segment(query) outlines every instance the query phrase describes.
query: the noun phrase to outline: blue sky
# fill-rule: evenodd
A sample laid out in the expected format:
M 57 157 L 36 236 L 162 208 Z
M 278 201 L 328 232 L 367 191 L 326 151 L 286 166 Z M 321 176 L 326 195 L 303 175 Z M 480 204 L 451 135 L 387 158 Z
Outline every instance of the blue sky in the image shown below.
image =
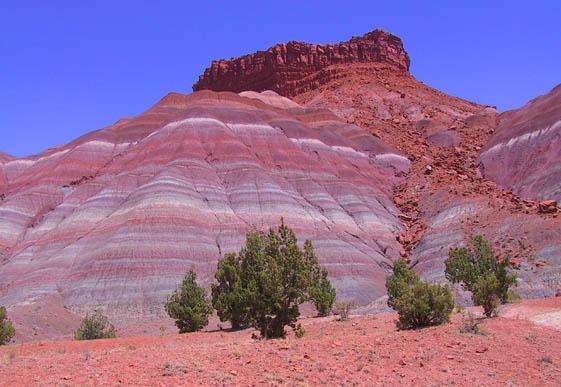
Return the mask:
M 23 1 L 1 0 L 0 8 L 0 150 L 19 156 L 34 154 L 110 124 L 121 117 L 135 115 L 146 109 L 169 91 L 190 92 L 192 84 L 212 59 L 227 58 L 266 48 L 278 42 L 297 40 L 319 43 L 336 42 L 381 27 L 403 38 L 412 62 L 412 73 L 420 80 L 445 92 L 482 103 L 497 105 L 502 110 L 519 107 L 529 99 L 547 92 L 561 81 L 561 2 L 557 1 L 387 1 L 200 1 Z

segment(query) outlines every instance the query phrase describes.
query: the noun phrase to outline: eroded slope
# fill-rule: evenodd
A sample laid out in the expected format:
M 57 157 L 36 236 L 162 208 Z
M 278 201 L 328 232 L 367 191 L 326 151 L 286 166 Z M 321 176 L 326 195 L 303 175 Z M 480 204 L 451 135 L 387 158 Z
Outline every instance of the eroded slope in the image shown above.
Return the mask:
M 3 259 L 0 269 L 0 304 L 9 306 L 14 315 L 28 304 L 56 301 L 78 314 L 99 307 L 120 321 L 138 321 L 162 317 L 165 296 L 178 284 L 187 267 L 194 267 L 205 285 L 210 282 L 218 259 L 224 253 L 239 249 L 247 231 L 252 227 L 263 228 L 279 223 L 280 216 L 304 238 L 312 239 L 341 296 L 352 298 L 364 303 L 384 294 L 384 277 L 400 249 L 394 235 L 403 229 L 391 198 L 392 188 L 409 165 L 408 159 L 361 128 L 343 122 L 331 113 L 322 109 L 293 107 L 286 110 L 233 94 L 204 91 L 190 95 L 170 94 L 146 113 L 85 136 L 69 144 L 31 158 L 13 160 L 4 164 L 7 181 L 4 198 L 0 203 L 0 249 Z M 275 99 L 277 105 L 283 100 L 267 94 L 263 97 Z
M 522 108 L 502 114 L 499 126 L 496 133 L 485 147 L 481 154 L 480 159 L 485 176 L 489 178 L 527 198 L 537 198 L 543 200 L 554 200 L 561 201 L 561 84 L 548 94 L 535 99 Z
M 393 198 L 405 227 L 404 232 L 395 236 L 402 246 L 400 255 L 407 258 L 425 277 L 435 280 L 443 280 L 444 261 L 450 248 L 465 243 L 471 234 L 481 233 L 491 239 L 502 256 L 509 255 L 516 266 L 521 268 L 520 293 L 528 298 L 554 294 L 561 285 L 561 224 L 555 204 L 539 206 L 539 200 L 557 197 L 559 186 L 559 153 L 557 123 L 560 109 L 559 88 L 550 95 L 533 101 L 525 109 L 500 115 L 492 106 L 484 106 L 447 95 L 420 82 L 411 75 L 403 62 L 373 58 L 353 61 L 325 61 L 321 69 L 310 74 L 308 60 L 293 62 L 286 88 L 274 86 L 282 94 L 290 96 L 302 106 L 328 108 L 346 121 L 368 129 L 383 141 L 398 149 L 410 159 L 411 167 L 403 183 L 395 188 Z M 247 74 L 263 80 L 268 72 L 285 69 L 272 66 L 239 66 L 263 55 L 259 53 L 228 61 L 220 61 L 220 69 L 237 70 L 238 80 L 233 90 L 255 87 L 252 82 L 244 83 Z M 212 71 L 213 66 L 201 77 L 210 88 L 217 86 L 228 88 L 226 72 Z M 399 57 L 407 57 L 401 42 L 391 45 L 375 40 L 368 41 L 380 49 L 388 49 Z M 482 174 L 479 168 L 482 164 L 485 168 Z M 360 41 L 368 40 L 367 33 Z

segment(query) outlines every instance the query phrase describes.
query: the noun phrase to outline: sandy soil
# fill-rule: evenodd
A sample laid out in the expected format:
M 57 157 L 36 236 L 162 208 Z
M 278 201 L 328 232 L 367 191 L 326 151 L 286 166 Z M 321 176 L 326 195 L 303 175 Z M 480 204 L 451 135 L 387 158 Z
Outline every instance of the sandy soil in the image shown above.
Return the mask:
M 159 336 L 143 336 L 84 342 L 69 341 L 30 343 L 6 346 L 0 349 L 0 384 L 8 386 L 27 385 L 138 385 L 149 386 L 172 385 L 320 385 L 464 385 L 561 386 L 561 331 L 549 326 L 539 325 L 531 320 L 537 316 L 561 310 L 561 297 L 510 305 L 502 311 L 503 317 L 479 320 L 483 334 L 460 333 L 465 318 L 457 313 L 450 324 L 416 331 L 397 331 L 394 324 L 396 315 L 357 316 L 344 323 L 331 318 L 302 320 L 307 335 L 299 340 L 291 334 L 284 340 L 261 341 L 252 338 L 253 331 L 230 332 L 220 331 L 179 335 L 170 333 Z

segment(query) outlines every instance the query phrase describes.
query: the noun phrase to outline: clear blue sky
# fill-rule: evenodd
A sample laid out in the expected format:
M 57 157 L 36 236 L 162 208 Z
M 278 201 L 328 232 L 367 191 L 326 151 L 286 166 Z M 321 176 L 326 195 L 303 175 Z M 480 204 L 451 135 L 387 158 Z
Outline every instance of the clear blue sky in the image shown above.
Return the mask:
M 412 72 L 419 80 L 451 94 L 484 103 L 496 105 L 502 110 L 518 107 L 531 98 L 548 91 L 561 81 L 561 1 L 373 1 L 125 1 L 0 0 L 0 150 L 19 156 L 33 154 L 114 122 L 121 117 L 141 113 L 169 91 L 190 92 L 192 84 L 212 59 L 227 58 L 266 48 L 278 42 L 297 40 L 320 43 L 335 42 L 381 27 L 402 37 L 412 60 Z

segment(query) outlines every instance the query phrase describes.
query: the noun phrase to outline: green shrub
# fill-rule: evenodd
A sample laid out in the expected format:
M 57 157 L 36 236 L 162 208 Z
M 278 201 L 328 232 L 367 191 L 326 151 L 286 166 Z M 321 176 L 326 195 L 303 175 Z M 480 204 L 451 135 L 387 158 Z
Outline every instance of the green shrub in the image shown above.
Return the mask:
M 422 281 L 419 277 L 413 270 L 409 269 L 405 260 L 401 259 L 394 264 L 393 273 L 386 281 L 386 288 L 388 292 L 388 306 L 393 308 L 398 312 L 399 318 L 397 325 L 399 329 L 414 329 L 442 324 L 449 321 L 449 318 L 454 308 L 454 302 L 451 290 L 448 286 L 436 284 L 432 284 Z
M 335 291 L 328 278 L 327 271 L 320 266 L 310 241 L 305 241 L 304 250 L 299 248 L 296 235 L 281 219 L 281 223 L 276 230 L 272 228 L 267 234 L 257 231 L 248 232 L 245 244 L 238 254 L 228 254 L 219 262 L 215 276 L 216 282 L 212 287 L 212 297 L 213 305 L 217 310 L 221 321 L 229 320 L 234 328 L 252 326 L 260 331 L 262 338 L 278 338 L 286 336 L 285 327 L 290 325 L 298 336 L 304 332 L 296 323 L 299 316 L 299 305 L 311 300 L 321 316 L 330 313 L 335 297 Z
M 305 330 L 302 326 L 301 324 L 296 324 L 294 328 L 294 332 L 296 337 L 298 338 L 302 338 L 305 334 L 306 331 Z
M 483 307 L 485 316 L 490 317 L 496 315 L 500 304 L 499 293 L 499 282 L 496 276 L 492 273 L 487 273 L 478 279 L 473 289 L 473 299 L 475 304 Z
M 349 317 L 350 313 L 356 306 L 356 304 L 354 300 L 343 300 L 336 303 L 335 302 L 334 310 L 335 314 L 339 315 L 339 320 L 342 321 L 347 321 Z
M 90 340 L 110 338 L 115 338 L 116 335 L 114 326 L 109 322 L 108 318 L 99 311 L 95 310 L 92 314 L 88 314 L 82 321 L 81 325 L 75 332 L 75 340 Z
M 319 262 L 313 248 L 311 241 L 307 240 L 304 245 L 304 253 L 311 272 L 311 278 L 309 292 L 309 296 L 315 307 L 318 313 L 318 316 L 323 317 L 328 315 L 331 313 L 336 297 L 336 291 L 328 277 L 328 272 L 325 268 L 320 266 Z
M 469 311 L 461 313 L 463 317 L 462 320 L 462 324 L 459 329 L 459 333 L 467 333 L 477 335 L 486 335 L 486 332 L 481 329 L 480 324 L 478 320 L 474 314 Z
M 440 325 L 448 321 L 454 307 L 454 303 L 452 293 L 449 287 L 420 281 L 415 284 L 398 299 L 396 306 L 399 315 L 398 326 L 399 329 L 413 329 L 431 326 Z
M 413 285 L 420 281 L 419 277 L 416 272 L 408 268 L 407 263 L 404 259 L 399 259 L 394 263 L 393 270 L 393 275 L 389 276 L 386 281 L 386 288 L 388 295 L 388 300 L 387 302 L 388 306 L 397 310 L 397 303 L 399 299 L 401 299 L 404 293 L 408 292 Z
M 299 313 L 299 305 L 309 299 L 308 292 L 311 277 L 310 272 L 303 253 L 298 246 L 295 234 L 282 222 L 276 231 L 271 229 L 267 235 L 254 232 L 248 235 L 246 246 L 240 253 L 242 257 L 245 278 L 248 291 L 248 300 L 253 326 L 258 329 L 263 338 L 280 338 L 285 336 L 285 326 L 291 326 L 294 330 Z
M 508 291 L 507 298 L 507 302 L 510 303 L 520 303 L 522 300 L 521 296 L 515 291 L 511 289 L 511 290 Z
M 499 304 L 509 302 L 509 288 L 517 283 L 517 275 L 511 272 L 509 259 L 500 260 L 494 253 L 490 243 L 482 236 L 476 236 L 471 239 L 469 248 L 465 247 L 451 249 L 448 258 L 445 262 L 446 268 L 446 277 L 453 283 L 461 283 L 464 289 L 470 291 L 475 305 L 482 306 L 487 317 L 496 315 Z
M 170 295 L 165 306 L 166 311 L 171 318 L 175 319 L 175 323 L 178 328 L 180 333 L 192 332 L 199 331 L 207 325 L 209 317 L 213 310 L 210 301 L 207 299 L 205 289 L 196 283 L 196 273 L 191 268 L 184 278 L 180 287 Z
M 250 323 L 249 308 L 247 301 L 246 288 L 244 287 L 242 267 L 240 257 L 236 254 L 231 253 L 225 255 L 225 257 L 218 262 L 218 266 L 215 275 L 216 283 L 212 285 L 212 304 L 222 322 L 230 321 L 233 329 L 239 329 L 246 328 Z
M 11 322 L 7 316 L 7 312 L 5 307 L 0 307 L 0 345 L 8 344 L 13 337 L 15 333 L 15 331 Z

